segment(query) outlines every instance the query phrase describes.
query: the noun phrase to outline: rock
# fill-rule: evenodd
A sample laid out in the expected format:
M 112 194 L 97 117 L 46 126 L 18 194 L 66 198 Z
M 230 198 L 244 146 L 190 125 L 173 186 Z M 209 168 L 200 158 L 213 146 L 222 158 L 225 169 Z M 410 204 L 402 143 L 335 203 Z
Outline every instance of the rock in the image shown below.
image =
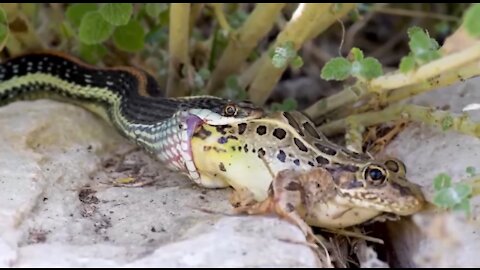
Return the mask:
M 139 266 L 148 267 L 167 266 L 220 267 L 224 266 L 249 267 L 280 266 L 303 267 L 317 267 L 318 263 L 315 252 L 305 245 L 284 241 L 305 242 L 305 238 L 299 229 L 287 222 L 274 217 L 227 216 L 232 211 L 228 201 L 228 189 L 209 190 L 198 187 L 184 176 L 170 172 L 119 135 L 115 129 L 84 109 L 71 105 L 45 100 L 29 102 L 16 102 L 0 108 L 0 168 L 0 267 L 116 267 Z M 134 177 L 144 180 L 156 180 L 153 184 L 139 188 L 114 187 L 107 183 L 126 177 Z
M 480 231 L 478 220 L 480 201 L 478 197 L 471 198 L 472 220 L 467 220 L 462 213 L 451 211 L 445 212 L 428 209 L 413 216 L 412 221 L 388 224 L 397 259 L 396 267 L 471 267 L 480 265 L 480 257 L 476 254 L 480 247 L 479 235 Z M 404 161 L 407 167 L 407 177 L 412 181 L 420 185 L 429 202 L 431 203 L 434 195 L 433 180 L 439 173 L 445 173 L 451 176 L 453 184 L 467 178 L 466 168 L 471 165 L 480 171 L 480 139 L 450 130 L 446 131 L 420 123 L 412 123 L 386 148 L 385 153 L 399 158 Z M 454 85 L 417 96 L 411 100 L 415 104 L 445 108 L 454 113 L 460 114 L 465 107 L 470 104 L 480 103 L 480 78 L 475 78 Z M 473 121 L 480 123 L 480 110 L 466 111 Z

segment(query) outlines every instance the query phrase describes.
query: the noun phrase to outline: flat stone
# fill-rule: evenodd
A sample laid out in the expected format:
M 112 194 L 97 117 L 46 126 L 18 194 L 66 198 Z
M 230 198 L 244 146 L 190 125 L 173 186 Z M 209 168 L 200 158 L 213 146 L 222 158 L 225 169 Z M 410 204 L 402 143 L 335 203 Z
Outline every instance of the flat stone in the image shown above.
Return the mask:
M 125 139 L 111 126 L 84 109 L 71 105 L 45 100 L 27 102 L 16 102 L 0 108 L 0 168 L 0 267 L 122 267 L 135 266 L 150 267 L 165 266 L 178 267 L 187 266 L 217 267 L 221 266 L 252 267 L 272 266 L 299 267 L 317 267 L 318 263 L 315 251 L 301 243 L 307 241 L 298 227 L 276 217 L 230 216 L 231 208 L 228 202 L 229 189 L 210 190 L 198 187 L 184 176 L 169 171 Z M 137 188 L 112 186 L 111 181 L 132 176 L 143 180 L 155 180 L 151 185 Z

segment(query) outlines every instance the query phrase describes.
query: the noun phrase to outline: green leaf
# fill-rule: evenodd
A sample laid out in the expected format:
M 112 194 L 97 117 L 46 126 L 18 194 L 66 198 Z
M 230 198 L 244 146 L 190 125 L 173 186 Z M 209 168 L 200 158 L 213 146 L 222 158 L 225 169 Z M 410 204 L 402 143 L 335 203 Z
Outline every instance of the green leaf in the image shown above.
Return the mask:
M 211 74 L 210 70 L 209 70 L 206 68 L 201 68 L 198 72 L 198 74 L 203 78 L 201 79 L 207 80 L 209 79 Z
M 475 176 L 476 175 L 476 171 L 475 167 L 471 166 L 468 166 L 466 169 L 466 173 L 471 177 Z
M 75 3 L 77 4 L 72 4 L 67 7 L 66 13 L 66 17 L 74 27 L 79 27 L 83 18 L 85 14 L 89 13 L 89 12 L 97 10 L 97 5 L 93 3 Z
M 465 12 L 463 20 L 463 26 L 470 35 L 475 38 L 480 37 L 480 4 L 476 3 L 471 5 L 469 9 Z
M 168 28 L 163 26 L 156 26 L 145 36 L 145 40 L 147 43 L 152 44 L 156 43 L 160 46 L 163 46 L 168 40 Z
M 409 46 L 412 53 L 415 58 L 420 64 L 427 63 L 438 58 L 441 56 L 438 50 L 439 46 L 435 39 L 430 38 L 427 32 L 420 28 L 415 26 L 408 29 L 408 35 L 410 40 L 409 42 Z
M 360 75 L 364 78 L 368 80 L 381 76 L 383 73 L 382 66 L 380 62 L 376 59 L 372 57 L 368 57 L 360 61 L 361 67 Z
M 458 183 L 454 185 L 453 189 L 455 190 L 456 196 L 458 196 L 459 204 L 461 200 L 468 198 L 472 193 L 472 188 L 470 185 L 463 183 Z
M 454 120 L 452 116 L 448 115 L 447 116 L 443 118 L 441 122 L 442 130 L 445 131 L 449 129 L 453 126 Z
M 468 185 L 459 183 L 454 186 L 437 191 L 433 199 L 433 201 L 437 206 L 445 208 L 451 208 L 458 204 L 462 203 L 463 200 L 469 197 L 472 191 L 471 187 Z
M 272 58 L 272 63 L 274 67 L 278 68 L 282 68 L 286 66 L 288 61 L 287 59 L 280 54 L 274 54 L 274 56 Z
M 352 22 L 356 22 L 360 20 L 361 19 L 361 15 L 359 13 L 358 9 L 354 8 L 356 9 L 354 9 L 348 13 L 348 17 Z
M 293 60 L 291 64 L 293 68 L 297 69 L 302 67 L 304 63 L 303 60 L 300 56 L 296 56 Z
M 436 51 L 429 51 L 422 54 L 423 55 L 418 55 L 416 59 L 421 61 L 417 61 L 420 63 L 427 63 L 437 59 L 441 57 L 441 56 L 440 52 Z
M 429 37 L 428 33 L 419 27 L 414 26 L 408 29 L 408 35 L 410 40 L 409 43 L 410 48 L 414 54 L 420 54 L 424 51 L 422 50 L 438 49 L 438 43 L 434 40 Z
M 468 216 L 472 215 L 471 214 L 471 209 L 470 200 L 467 198 L 465 198 L 459 203 L 453 206 L 453 210 L 456 211 L 462 211 Z
M 0 24 L 1 24 L 7 25 L 8 23 L 8 19 L 5 11 L 1 6 L 0 8 Z
M 240 86 L 237 76 L 233 75 L 229 75 L 231 76 L 228 76 L 225 82 L 226 87 L 225 92 L 226 97 L 231 99 L 238 100 L 243 100 L 247 98 L 247 94 L 245 90 Z
M 233 90 L 237 90 L 241 89 L 241 88 L 238 81 L 237 77 L 233 75 L 229 76 L 228 76 L 225 83 L 227 87 Z
M 335 80 L 339 81 L 344 80 L 350 76 L 352 68 L 352 64 L 346 59 L 342 57 L 337 57 L 330 60 L 326 63 L 322 69 L 321 74 L 321 78 L 325 80 Z
M 106 21 L 115 26 L 125 25 L 129 22 L 133 12 L 133 8 L 132 4 L 128 3 L 109 3 L 101 6 L 99 11 L 100 13 Z
M 289 62 L 295 57 L 297 56 L 294 46 L 294 43 L 291 41 L 287 41 L 282 45 L 275 48 L 273 52 L 272 59 L 272 63 L 274 67 L 278 68 L 282 68 L 286 67 Z
M 103 19 L 102 15 L 98 11 L 94 11 L 86 14 L 83 18 L 80 25 L 79 30 L 79 39 L 84 43 L 88 45 L 99 44 L 105 41 L 112 35 L 114 28 L 113 26 Z
M 296 109 L 298 105 L 297 101 L 295 99 L 291 98 L 288 98 L 283 101 L 282 106 L 283 111 L 291 111 Z
M 276 103 L 272 103 L 270 107 L 271 111 L 277 112 L 275 111 L 279 111 L 283 110 L 281 108 L 281 104 L 274 102 Z
M 357 47 L 353 47 L 350 52 L 349 57 L 350 60 L 350 56 L 353 61 L 360 61 L 364 59 L 364 56 L 363 51 L 362 51 L 358 48 Z
M 439 190 L 443 188 L 449 188 L 451 185 L 451 177 L 445 173 L 441 173 L 435 177 L 434 180 L 434 188 L 435 190 Z
M 0 7 L 0 51 L 2 51 L 7 41 L 9 34 L 9 30 L 6 13 L 5 13 L 4 9 Z
M 444 21 L 439 21 L 441 22 L 436 23 L 434 27 L 437 34 L 443 35 L 447 35 L 450 32 L 451 28 L 451 27 L 448 22 Z
M 196 72 L 194 78 L 194 83 L 197 88 L 201 88 L 205 86 L 206 85 L 206 81 L 208 80 L 210 76 L 210 72 L 208 69 L 204 68 L 203 68 Z
M 236 28 L 240 27 L 248 17 L 249 14 L 245 11 L 241 9 L 238 9 L 227 17 L 227 19 L 231 27 Z
M 95 64 L 99 62 L 107 53 L 107 49 L 102 45 L 89 45 L 81 43 L 80 46 L 79 52 L 80 58 L 81 58 L 85 61 L 91 64 Z
M 399 68 L 401 73 L 406 73 L 414 69 L 415 65 L 415 58 L 411 55 L 410 55 L 403 57 L 401 60 Z
M 163 26 L 168 26 L 169 24 L 169 18 L 170 14 L 169 10 L 169 6 L 167 6 L 166 10 L 162 11 L 159 16 L 159 24 Z
M 156 20 L 159 19 L 159 15 L 164 11 L 168 9 L 168 5 L 165 3 L 146 3 L 145 6 L 145 10 L 149 17 L 150 16 L 152 18 Z
M 121 26 L 117 27 L 113 35 L 113 40 L 116 46 L 120 49 L 129 52 L 135 52 L 143 49 L 144 45 L 145 35 L 144 30 L 140 23 L 135 20 L 131 20 L 128 24 Z
M 271 104 L 270 109 L 273 111 L 283 111 L 281 112 L 296 110 L 296 109 L 298 106 L 298 104 L 296 100 L 292 98 L 286 98 L 288 99 L 284 99 L 282 103 L 276 103 L 276 102 Z
M 456 200 L 452 199 L 453 194 L 452 196 L 453 189 L 450 188 L 446 188 L 436 192 L 433 199 L 433 203 L 439 207 L 446 208 L 450 208 L 454 206 L 457 202 Z

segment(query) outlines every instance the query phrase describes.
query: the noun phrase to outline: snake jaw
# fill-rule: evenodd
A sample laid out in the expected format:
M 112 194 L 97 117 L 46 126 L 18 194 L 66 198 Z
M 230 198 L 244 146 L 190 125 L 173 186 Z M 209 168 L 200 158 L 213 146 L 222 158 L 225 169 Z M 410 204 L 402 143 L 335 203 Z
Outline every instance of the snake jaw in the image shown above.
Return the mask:
M 187 138 L 188 142 L 190 141 L 196 129 L 200 126 L 205 123 L 205 121 L 199 117 L 193 114 L 189 114 L 186 119 L 185 121 L 187 125 Z
M 188 110 L 188 113 L 197 117 L 206 124 L 214 126 L 221 125 L 229 125 L 263 117 L 265 115 L 265 111 L 259 108 L 257 109 L 253 108 L 248 110 L 240 108 L 235 116 L 224 116 L 222 115 L 207 109 L 192 109 Z

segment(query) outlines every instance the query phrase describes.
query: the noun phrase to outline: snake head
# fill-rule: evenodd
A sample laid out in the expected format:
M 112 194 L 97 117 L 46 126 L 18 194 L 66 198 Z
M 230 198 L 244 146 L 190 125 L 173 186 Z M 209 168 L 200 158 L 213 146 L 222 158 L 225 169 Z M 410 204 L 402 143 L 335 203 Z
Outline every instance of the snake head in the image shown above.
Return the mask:
M 247 120 L 256 119 L 264 116 L 266 113 L 264 109 L 258 107 L 247 101 L 242 101 L 238 102 L 214 97 L 203 97 L 196 108 L 189 109 L 188 112 L 200 118 L 205 123 L 211 125 L 226 125 L 238 123 Z

